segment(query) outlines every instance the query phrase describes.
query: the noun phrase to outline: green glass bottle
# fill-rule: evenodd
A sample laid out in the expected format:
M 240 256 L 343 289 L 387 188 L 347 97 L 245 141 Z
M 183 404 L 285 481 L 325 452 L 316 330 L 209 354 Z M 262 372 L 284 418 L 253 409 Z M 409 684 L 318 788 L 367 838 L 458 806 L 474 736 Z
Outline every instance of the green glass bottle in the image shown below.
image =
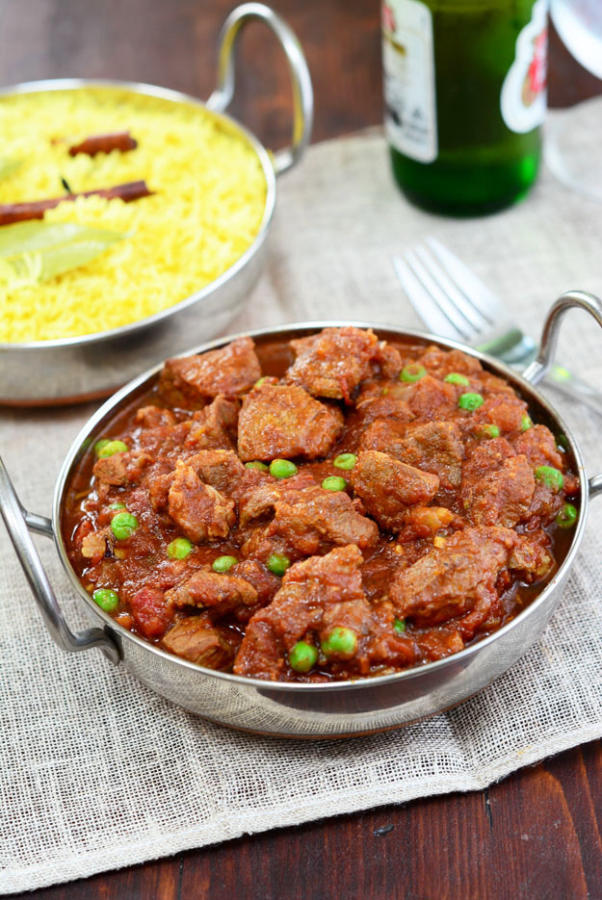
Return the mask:
M 385 0 L 383 7 L 383 55 L 386 131 L 395 179 L 408 199 L 425 209 L 457 216 L 489 213 L 512 204 L 524 196 L 536 179 L 541 155 L 541 128 L 546 106 L 547 0 Z

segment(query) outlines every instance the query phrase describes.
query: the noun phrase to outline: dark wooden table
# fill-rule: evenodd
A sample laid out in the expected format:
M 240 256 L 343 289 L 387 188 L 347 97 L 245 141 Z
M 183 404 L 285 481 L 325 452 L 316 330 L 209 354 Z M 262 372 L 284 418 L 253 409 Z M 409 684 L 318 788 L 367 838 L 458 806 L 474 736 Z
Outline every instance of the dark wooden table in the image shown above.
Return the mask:
M 483 792 L 427 799 L 245 838 L 23 896 L 57 900 L 210 898 L 214 900 L 281 898 L 404 898 L 408 900 L 490 900 L 579 900 L 602 897 L 601 838 L 596 816 L 602 794 L 600 748 L 592 743 L 521 771 Z M 0 84 L 61 76 L 112 77 L 161 84 L 206 98 L 214 86 L 217 32 L 233 0 L 20 0 L 0 0 Z M 316 106 L 314 140 L 322 140 L 379 123 L 382 115 L 378 0 L 324 0 L 320 3 L 278 0 L 276 7 L 289 21 L 302 41 L 313 76 Z M 271 147 L 286 143 L 289 134 L 290 102 L 286 69 L 272 38 L 258 27 L 243 34 L 239 59 L 241 77 L 233 111 Z M 565 106 L 602 92 L 602 83 L 576 64 L 554 34 L 551 41 L 550 105 Z

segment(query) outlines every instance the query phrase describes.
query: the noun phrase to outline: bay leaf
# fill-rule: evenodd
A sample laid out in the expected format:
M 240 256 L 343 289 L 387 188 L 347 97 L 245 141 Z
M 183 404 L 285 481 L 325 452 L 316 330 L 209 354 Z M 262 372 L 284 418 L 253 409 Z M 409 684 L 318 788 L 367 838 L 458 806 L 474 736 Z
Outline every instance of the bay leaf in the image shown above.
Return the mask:
M 0 259 L 4 260 L 12 270 L 17 281 L 41 282 L 88 263 L 127 235 L 118 232 L 71 223 L 52 223 L 37 220 L 17 223 L 0 227 Z M 3 279 L 6 283 L 6 266 L 3 266 Z

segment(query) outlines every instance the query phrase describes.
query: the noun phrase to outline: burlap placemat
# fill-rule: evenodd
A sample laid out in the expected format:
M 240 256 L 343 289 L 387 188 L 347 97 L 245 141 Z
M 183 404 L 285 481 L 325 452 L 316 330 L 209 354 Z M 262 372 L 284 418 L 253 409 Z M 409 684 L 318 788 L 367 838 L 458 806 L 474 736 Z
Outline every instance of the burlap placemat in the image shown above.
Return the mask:
M 0 550 L 0 650 L 2 661 L 0 688 L 0 892 L 12 892 L 69 880 L 257 831 L 431 794 L 478 789 L 526 764 L 601 735 L 602 727 L 601 679 L 602 668 L 599 535 L 602 525 L 602 503 L 593 504 L 584 542 L 560 606 L 541 641 L 497 683 L 454 711 L 394 733 L 342 742 L 285 742 L 233 733 L 197 719 L 142 687 L 124 668 L 111 666 L 96 651 L 70 656 L 56 648 L 43 627 L 4 530 Z M 569 192 L 544 174 L 531 196 L 520 206 L 490 218 L 457 222 L 429 216 L 410 208 L 393 187 L 380 132 L 314 146 L 298 169 L 282 179 L 268 269 L 232 330 L 310 318 L 352 318 L 419 326 L 394 277 L 390 255 L 425 235 L 436 234 L 499 291 L 525 329 L 537 335 L 544 311 L 561 290 L 578 287 L 601 293 L 602 206 Z M 0 416 L 2 454 L 27 508 L 48 515 L 54 482 L 64 453 L 93 407 L 56 411 L 3 411 Z M 585 378 L 602 385 L 602 335 L 584 315 L 576 314 L 566 322 L 559 355 Z M 598 420 L 589 410 L 559 400 L 557 404 L 579 435 L 592 473 L 602 468 Z M 51 546 L 39 540 L 42 555 L 72 628 L 83 627 L 84 621 Z M 602 144 L 602 115 L 591 117 Z

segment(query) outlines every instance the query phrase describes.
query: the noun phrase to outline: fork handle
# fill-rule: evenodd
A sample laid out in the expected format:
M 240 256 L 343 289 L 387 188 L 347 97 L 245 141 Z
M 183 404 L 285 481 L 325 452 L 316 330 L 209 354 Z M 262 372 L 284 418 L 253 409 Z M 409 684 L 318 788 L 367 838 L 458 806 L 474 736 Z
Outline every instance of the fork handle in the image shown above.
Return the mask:
M 543 328 L 540 349 L 536 358 L 523 373 L 523 377 L 532 384 L 536 385 L 543 380 L 558 391 L 571 399 L 578 399 L 586 403 L 602 415 L 602 394 L 591 386 L 572 375 L 569 371 L 553 362 L 558 340 L 560 323 L 565 314 L 572 308 L 581 308 L 592 316 L 602 328 L 602 300 L 594 295 L 582 291 L 574 290 L 562 294 L 550 309 Z

